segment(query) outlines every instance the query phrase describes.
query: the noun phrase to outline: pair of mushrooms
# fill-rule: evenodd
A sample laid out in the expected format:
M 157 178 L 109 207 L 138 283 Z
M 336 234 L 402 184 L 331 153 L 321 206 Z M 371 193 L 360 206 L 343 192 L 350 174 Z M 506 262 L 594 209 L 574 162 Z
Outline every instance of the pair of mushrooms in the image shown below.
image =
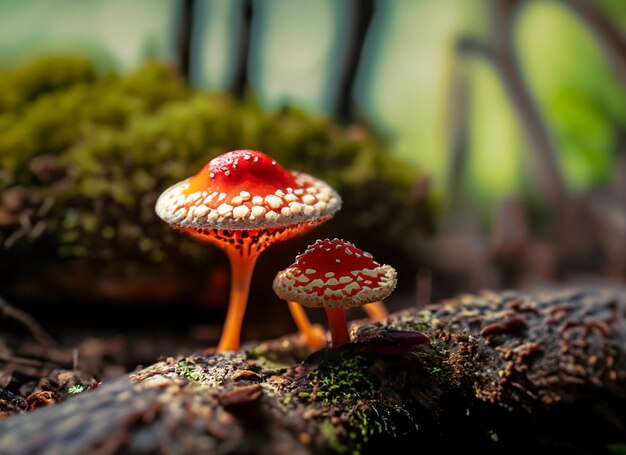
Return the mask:
M 327 183 L 304 173 L 287 170 L 262 152 L 250 150 L 237 150 L 215 157 L 195 175 L 163 191 L 156 204 L 157 215 L 176 229 L 208 242 L 214 243 L 225 251 L 231 264 L 231 293 L 225 322 L 216 352 L 238 350 L 240 345 L 240 333 L 248 297 L 251 278 L 257 258 L 270 245 L 307 232 L 316 226 L 330 219 L 341 207 L 341 197 Z M 331 240 L 319 240 L 297 257 L 295 263 L 277 274 L 272 286 L 279 297 L 288 301 L 290 311 L 299 330 L 304 334 L 309 345 L 318 349 L 325 345 L 324 332 L 310 323 L 301 305 L 326 308 L 332 344 L 336 346 L 350 341 L 343 309 L 363 305 L 370 317 L 381 320 L 387 314 L 381 301 L 393 291 L 396 283 L 396 272 L 392 267 L 376 263 L 369 254 L 362 251 L 349 242 L 337 239 Z

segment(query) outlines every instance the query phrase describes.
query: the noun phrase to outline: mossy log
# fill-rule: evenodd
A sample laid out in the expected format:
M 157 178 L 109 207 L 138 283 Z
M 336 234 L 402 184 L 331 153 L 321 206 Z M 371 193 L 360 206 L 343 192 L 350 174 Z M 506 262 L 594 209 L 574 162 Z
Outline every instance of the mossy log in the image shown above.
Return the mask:
M 486 453 L 524 453 L 534 449 L 546 449 L 553 453 L 598 454 L 623 452 L 626 440 L 626 290 L 595 288 L 591 289 L 548 290 L 534 293 L 508 292 L 463 296 L 421 309 L 411 308 L 394 314 L 385 322 L 352 324 L 352 344 L 307 354 L 298 336 L 244 346 L 240 351 L 224 354 L 201 353 L 182 358 L 171 358 L 70 398 L 61 404 L 9 417 L 0 424 L 0 452 L 13 454 L 156 453 L 162 454 L 235 453 L 276 454 L 369 453 L 408 447 L 415 453 L 433 448 L 446 454 L 480 450 Z

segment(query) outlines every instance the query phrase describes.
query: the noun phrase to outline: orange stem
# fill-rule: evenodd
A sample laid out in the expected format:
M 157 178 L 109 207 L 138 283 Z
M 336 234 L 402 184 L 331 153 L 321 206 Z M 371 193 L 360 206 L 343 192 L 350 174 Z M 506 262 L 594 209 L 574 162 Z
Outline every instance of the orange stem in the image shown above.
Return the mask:
M 323 330 L 311 324 L 302 305 L 301 305 L 296 302 L 289 301 L 288 306 L 294 321 L 298 329 L 305 337 L 307 344 L 313 349 L 318 350 L 324 348 L 326 345 L 326 338 Z
M 368 316 L 375 321 L 380 321 L 388 317 L 388 312 L 385 306 L 382 301 L 373 302 L 373 303 L 366 304 L 362 307 L 368 315 Z
M 220 340 L 217 347 L 217 352 L 232 351 L 238 350 L 240 346 L 240 337 L 243 320 L 248 298 L 251 279 L 257 257 L 257 255 L 252 256 L 242 255 L 240 251 L 233 248 L 227 248 L 226 250 L 231 266 L 231 288 L 230 299 L 226 318 Z
M 346 343 L 350 341 L 350 337 L 347 328 L 344 309 L 339 308 L 325 308 L 331 334 L 332 345 L 335 347 Z

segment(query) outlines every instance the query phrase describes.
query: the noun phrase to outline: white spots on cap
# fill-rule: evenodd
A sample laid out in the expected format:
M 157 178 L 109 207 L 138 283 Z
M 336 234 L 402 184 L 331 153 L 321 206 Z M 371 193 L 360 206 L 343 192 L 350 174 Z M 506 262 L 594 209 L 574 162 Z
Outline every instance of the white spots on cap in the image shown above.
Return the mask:
M 214 179 L 215 177 L 215 173 L 213 172 L 211 172 L 209 176 L 210 176 L 211 179 Z
M 217 194 L 218 193 L 214 192 L 205 197 L 204 202 L 205 205 L 210 205 L 212 201 L 217 195 Z
M 323 307 L 346 308 L 360 306 L 364 304 L 382 300 L 390 295 L 396 286 L 397 277 L 395 269 L 388 265 L 383 265 L 370 271 L 378 277 L 378 285 L 374 286 L 371 279 L 368 287 L 359 283 L 359 277 L 355 280 L 348 276 L 343 276 L 339 278 L 327 276 L 329 272 L 325 275 L 326 281 L 319 277 L 312 280 L 296 266 L 292 266 L 278 273 L 274 279 L 273 288 L 277 295 L 284 300 L 293 301 L 309 307 Z
M 320 288 L 325 286 L 325 282 L 320 278 L 317 278 L 313 280 L 307 285 L 307 288 L 316 288 L 314 287 Z
M 289 204 L 290 212 L 293 215 L 298 215 L 302 213 L 303 211 L 303 207 L 301 204 L 294 202 L 293 202 Z
M 336 259 L 335 260 L 336 263 L 340 263 L 342 261 L 338 258 Z
M 240 205 L 233 208 L 233 218 L 237 219 L 241 219 L 247 217 L 250 211 L 250 209 L 245 205 Z
M 281 207 L 283 203 L 280 197 L 273 195 L 269 195 L 265 197 L 265 202 L 269 207 L 273 209 L 277 209 Z
M 241 196 L 236 196 L 231 199 L 231 202 L 234 206 L 238 206 L 242 204 L 243 202 L 243 198 L 242 200 Z
M 173 219 L 177 221 L 173 221 L 176 222 L 178 222 L 182 220 L 186 217 L 186 213 L 187 213 L 186 209 L 182 208 L 181 208 L 174 213 Z
M 305 274 L 307 274 L 311 275 L 316 273 L 316 270 L 309 268 L 305 270 Z
M 364 269 L 357 272 L 361 273 L 363 275 L 373 277 L 379 276 L 378 275 L 377 269 Z M 367 255 L 367 253 L 364 253 L 364 255 Z M 371 257 L 371 255 L 368 256 Z
M 194 192 L 187 195 L 187 196 L 184 203 L 188 205 L 191 204 L 195 203 L 201 196 L 201 193 L 199 192 Z
M 331 196 L 329 192 L 321 192 L 316 195 L 317 199 L 321 202 L 326 203 L 329 201 Z
M 226 203 L 222 203 L 221 205 L 217 207 L 217 213 L 221 216 L 225 216 L 230 213 L 232 212 L 233 208 L 234 207 Z
M 266 213 L 266 208 L 258 205 L 256 205 L 251 208 L 251 217 L 258 218 L 263 217 Z
M 291 203 L 296 201 L 299 199 L 296 195 L 292 193 L 287 193 L 283 198 L 287 203 Z
M 265 215 L 266 220 L 271 223 L 272 222 L 274 222 L 279 219 L 280 215 L 274 211 L 273 210 L 269 210 Z
M 327 278 L 331 278 L 335 276 L 334 272 L 328 272 L 323 275 Z
M 211 209 L 207 206 L 203 204 L 203 205 L 198 206 L 195 211 L 195 215 L 198 217 L 202 217 L 206 215 L 207 215 L 210 210 Z
M 310 194 L 307 194 L 302 197 L 302 202 L 308 205 L 314 205 L 317 201 L 317 200 L 314 196 Z
M 210 186 L 202 191 L 187 193 L 189 186 L 187 180 L 170 187 L 160 197 L 155 208 L 158 215 L 166 222 L 192 228 L 256 229 L 278 226 L 287 226 L 312 221 L 331 216 L 341 207 L 341 198 L 333 189 L 324 182 L 302 173 L 294 172 L 296 186 L 275 189 L 271 194 L 255 194 L 250 190 L 243 189 L 233 194 L 217 190 Z M 241 160 L 255 161 L 256 155 L 242 155 Z M 195 206 L 195 210 L 190 209 Z

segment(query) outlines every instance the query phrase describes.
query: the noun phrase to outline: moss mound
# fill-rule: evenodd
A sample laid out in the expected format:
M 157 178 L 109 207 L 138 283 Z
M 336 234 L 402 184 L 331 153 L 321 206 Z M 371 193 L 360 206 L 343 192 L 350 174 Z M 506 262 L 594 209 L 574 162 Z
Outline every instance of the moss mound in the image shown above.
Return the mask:
M 197 243 L 167 228 L 154 214 L 154 203 L 162 190 L 193 173 L 214 156 L 230 150 L 246 148 L 262 150 L 286 166 L 316 175 L 332 184 L 344 198 L 344 207 L 333 222 L 333 234 L 354 240 L 369 239 L 394 248 L 415 259 L 421 238 L 433 229 L 436 207 L 433 195 L 419 190 L 419 172 L 406 163 L 393 158 L 383 142 L 361 126 L 342 128 L 325 119 L 293 109 L 265 113 L 251 98 L 241 102 L 224 93 L 208 93 L 188 87 L 179 75 L 163 64 L 151 61 L 131 75 L 99 74 L 90 61 L 66 57 L 44 58 L 21 67 L 0 71 L 0 241 L 4 272 L 12 270 L 25 258 L 40 263 L 83 258 L 101 267 L 113 267 L 119 273 L 153 265 L 161 270 L 200 267 L 206 269 L 209 258 L 218 254 L 214 248 L 199 248 Z

